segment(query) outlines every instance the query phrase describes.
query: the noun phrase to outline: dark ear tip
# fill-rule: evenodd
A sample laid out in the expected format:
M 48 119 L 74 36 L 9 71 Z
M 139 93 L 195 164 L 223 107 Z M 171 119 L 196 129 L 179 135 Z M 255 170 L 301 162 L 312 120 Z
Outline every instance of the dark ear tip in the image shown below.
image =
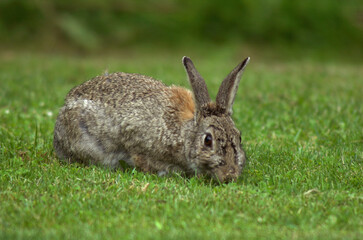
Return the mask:
M 250 61 L 250 57 L 248 57 L 245 59 L 237 66 L 238 70 L 239 71 L 243 70 L 249 62 Z
M 185 56 L 182 58 L 182 62 L 185 68 L 187 69 L 194 68 L 193 62 L 192 61 L 189 57 Z
M 191 59 L 189 57 L 185 56 L 182 58 L 182 62 L 185 66 L 187 62 L 187 61 L 191 61 Z

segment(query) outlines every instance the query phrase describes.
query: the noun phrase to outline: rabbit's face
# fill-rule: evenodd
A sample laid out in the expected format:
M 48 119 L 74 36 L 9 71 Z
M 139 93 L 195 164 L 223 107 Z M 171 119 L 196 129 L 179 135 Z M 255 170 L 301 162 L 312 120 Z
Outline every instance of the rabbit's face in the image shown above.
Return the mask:
M 246 157 L 241 145 L 241 135 L 239 131 L 235 126 L 233 121 L 230 116 L 226 116 L 222 117 L 218 116 L 211 116 L 202 120 L 198 128 L 198 135 L 195 140 L 195 153 L 194 155 L 198 170 L 208 174 L 215 178 L 221 182 L 229 182 L 239 177 L 241 173 Z

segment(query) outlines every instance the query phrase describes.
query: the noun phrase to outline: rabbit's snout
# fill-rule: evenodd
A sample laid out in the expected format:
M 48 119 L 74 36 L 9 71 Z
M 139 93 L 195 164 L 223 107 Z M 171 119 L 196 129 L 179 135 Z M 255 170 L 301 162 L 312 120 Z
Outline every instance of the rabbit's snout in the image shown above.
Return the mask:
M 238 178 L 239 174 L 239 170 L 235 166 L 231 166 L 226 169 L 215 172 L 215 176 L 217 181 L 224 183 L 227 183 L 232 181 Z
M 232 166 L 226 174 L 226 178 L 225 182 L 229 182 L 238 177 L 237 170 L 233 167 Z

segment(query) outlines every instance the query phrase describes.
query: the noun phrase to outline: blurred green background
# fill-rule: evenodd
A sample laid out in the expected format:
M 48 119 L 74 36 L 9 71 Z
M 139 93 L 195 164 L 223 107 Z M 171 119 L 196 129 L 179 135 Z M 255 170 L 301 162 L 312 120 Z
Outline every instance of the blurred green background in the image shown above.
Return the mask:
M 306 53 L 306 51 L 323 53 L 327 51 L 350 57 L 359 58 L 363 55 L 363 0 L 306 0 L 302 1 L 280 0 L 200 0 L 128 0 L 124 1 L 114 0 L 0 0 L 0 49 L 32 49 L 44 51 L 74 51 L 82 53 L 90 53 L 111 52 L 130 47 L 143 45 L 148 46 L 166 48 L 176 48 L 182 46 L 199 46 L 214 44 L 222 46 L 243 44 L 259 49 L 271 49 L 280 52 L 288 53 L 291 49 Z

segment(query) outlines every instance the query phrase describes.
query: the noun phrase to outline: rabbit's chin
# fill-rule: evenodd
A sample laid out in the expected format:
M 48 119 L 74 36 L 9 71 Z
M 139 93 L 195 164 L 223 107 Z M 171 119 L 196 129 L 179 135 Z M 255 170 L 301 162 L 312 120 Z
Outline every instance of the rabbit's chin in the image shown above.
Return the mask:
M 233 172 L 227 172 L 221 170 L 221 169 L 217 169 L 213 171 L 212 170 L 210 174 L 215 181 L 222 183 L 227 183 L 231 182 L 236 181 L 241 174 L 241 171 L 236 172 L 232 173 Z

